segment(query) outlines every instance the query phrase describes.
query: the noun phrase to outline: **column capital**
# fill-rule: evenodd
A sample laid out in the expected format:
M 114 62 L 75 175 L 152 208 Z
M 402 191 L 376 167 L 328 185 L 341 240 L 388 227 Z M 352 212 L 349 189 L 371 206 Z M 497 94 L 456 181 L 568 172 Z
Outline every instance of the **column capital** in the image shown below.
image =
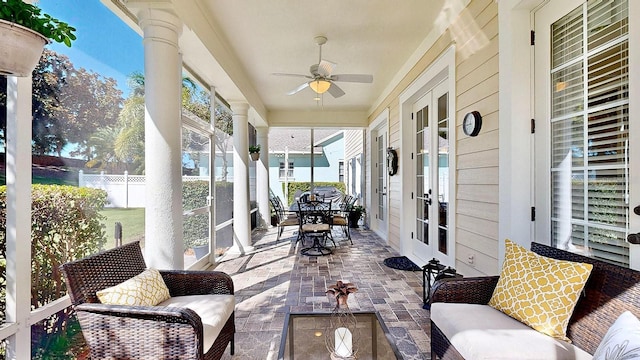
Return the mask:
M 244 101 L 230 101 L 229 104 L 233 113 L 236 114 L 242 114 L 246 115 L 248 113 L 249 107 L 250 107 L 248 103 Z
M 152 40 L 165 42 L 178 47 L 178 39 L 182 33 L 182 29 L 183 23 L 175 12 L 172 2 L 168 0 L 127 0 L 126 4 L 136 16 L 139 24 L 144 34 L 144 40 Z

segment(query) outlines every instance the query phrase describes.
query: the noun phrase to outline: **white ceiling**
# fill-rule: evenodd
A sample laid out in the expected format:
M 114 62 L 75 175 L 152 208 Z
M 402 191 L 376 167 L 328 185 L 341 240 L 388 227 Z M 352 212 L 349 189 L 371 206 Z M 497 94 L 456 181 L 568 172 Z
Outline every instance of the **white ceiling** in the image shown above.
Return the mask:
M 465 2 L 465 0 L 316 0 L 168 0 L 184 23 L 184 28 L 180 43 L 185 66 L 203 82 L 214 85 L 219 93 L 229 101 L 244 100 L 249 102 L 259 116 L 264 118 L 275 113 L 317 110 L 341 112 L 347 111 L 366 112 L 373 107 L 432 30 L 444 6 L 451 7 L 451 2 Z M 356 73 L 373 74 L 373 84 L 338 83 L 347 94 L 337 99 L 325 92 L 320 102 L 314 101 L 315 93 L 309 88 L 290 96 L 285 94 L 304 82 L 303 78 L 273 76 L 276 72 L 309 74 L 309 66 L 318 63 L 319 49 L 313 38 L 320 34 L 329 39 L 322 49 L 322 57 L 337 64 L 335 74 Z M 126 6 L 149 0 L 129 0 Z

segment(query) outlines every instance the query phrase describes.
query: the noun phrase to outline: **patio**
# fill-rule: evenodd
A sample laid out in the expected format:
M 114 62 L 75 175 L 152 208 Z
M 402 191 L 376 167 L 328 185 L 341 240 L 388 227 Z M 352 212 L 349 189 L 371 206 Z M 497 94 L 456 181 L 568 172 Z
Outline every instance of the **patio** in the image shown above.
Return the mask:
M 399 255 L 371 231 L 363 229 L 352 229 L 353 245 L 337 237 L 338 246 L 330 256 L 310 257 L 299 254 L 299 247 L 294 248 L 294 230 L 286 230 L 281 240 L 276 243 L 276 228 L 253 232 L 255 251 L 247 255 L 224 260 L 215 268 L 231 275 L 234 279 L 236 302 L 236 322 L 235 355 L 230 357 L 228 348 L 222 359 L 277 359 L 286 312 L 330 312 L 332 307 L 325 293 L 327 286 L 339 280 L 354 282 L 359 290 L 349 298 L 349 307 L 355 311 L 378 311 L 382 317 L 404 359 L 430 359 L 429 340 L 429 312 L 422 309 L 422 287 L 421 272 L 400 271 L 386 267 L 383 263 L 384 258 Z

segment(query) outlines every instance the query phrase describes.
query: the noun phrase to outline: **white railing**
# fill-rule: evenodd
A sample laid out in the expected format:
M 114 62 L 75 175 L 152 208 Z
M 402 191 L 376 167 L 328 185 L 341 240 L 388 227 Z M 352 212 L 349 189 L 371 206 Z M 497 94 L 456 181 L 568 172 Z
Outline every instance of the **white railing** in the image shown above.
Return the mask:
M 106 174 L 102 172 L 99 174 L 86 174 L 81 170 L 79 173 L 79 178 L 78 183 L 80 187 L 87 187 L 105 190 L 108 194 L 106 207 L 123 208 L 145 208 L 145 175 L 130 175 L 125 171 L 123 175 L 115 174 Z M 209 176 L 182 176 L 183 182 L 196 181 L 200 180 L 209 181 Z

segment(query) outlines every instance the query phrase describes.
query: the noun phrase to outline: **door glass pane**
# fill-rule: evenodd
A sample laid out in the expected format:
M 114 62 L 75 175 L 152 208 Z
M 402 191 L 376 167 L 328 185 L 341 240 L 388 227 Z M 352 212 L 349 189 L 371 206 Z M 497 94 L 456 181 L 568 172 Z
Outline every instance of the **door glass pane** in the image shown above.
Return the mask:
M 582 7 L 580 6 L 551 26 L 551 36 L 552 42 L 551 49 L 552 69 L 564 64 L 581 56 L 583 52 L 583 44 Z
M 378 147 L 377 151 L 378 155 L 378 177 L 377 181 L 378 181 L 377 187 L 378 191 L 378 211 L 377 215 L 379 220 L 381 221 L 385 220 L 385 196 L 386 191 L 385 176 L 385 141 L 384 136 L 377 136 L 377 143 Z
M 418 224 L 416 231 L 422 232 L 422 236 L 417 239 L 426 244 L 430 243 L 428 230 L 429 208 L 430 195 L 429 158 L 430 151 L 429 149 L 430 143 L 429 139 L 430 135 L 429 122 L 429 105 L 416 112 L 417 125 L 416 132 L 416 204 Z
M 447 222 L 448 215 L 449 193 L 449 130 L 448 107 L 448 92 L 438 98 L 438 192 L 437 197 L 438 205 L 438 250 L 444 254 L 448 254 L 448 226 Z
M 590 1 L 587 3 L 588 31 L 588 45 L 590 51 L 602 45 L 620 38 L 628 34 L 628 7 L 627 0 L 610 0 L 606 1 Z
M 565 166 L 584 166 L 583 144 L 584 125 L 583 116 L 575 116 L 566 119 L 562 119 L 552 122 L 551 127 L 551 142 L 552 146 L 551 151 L 552 168 L 557 168 Z

